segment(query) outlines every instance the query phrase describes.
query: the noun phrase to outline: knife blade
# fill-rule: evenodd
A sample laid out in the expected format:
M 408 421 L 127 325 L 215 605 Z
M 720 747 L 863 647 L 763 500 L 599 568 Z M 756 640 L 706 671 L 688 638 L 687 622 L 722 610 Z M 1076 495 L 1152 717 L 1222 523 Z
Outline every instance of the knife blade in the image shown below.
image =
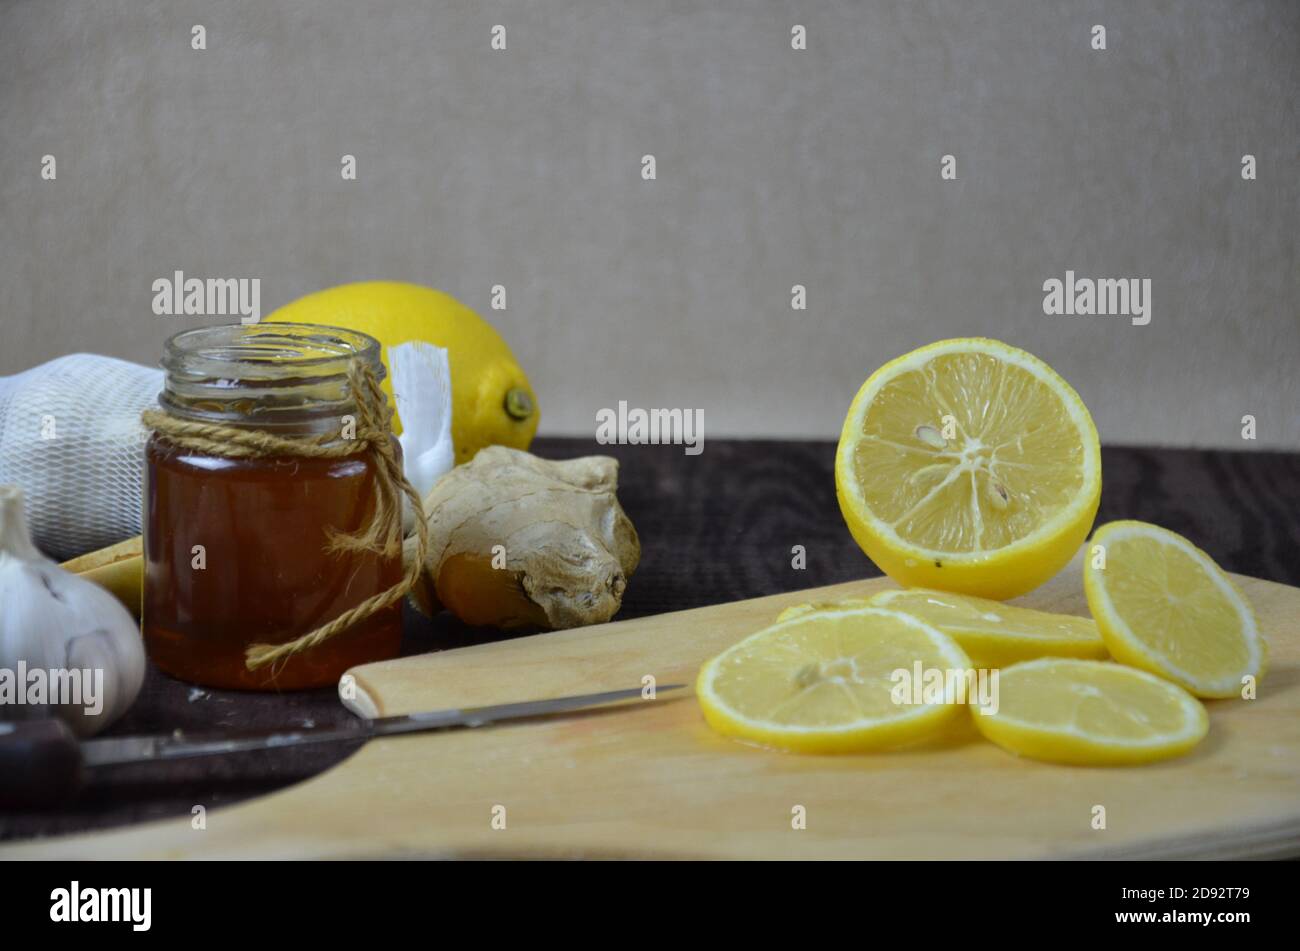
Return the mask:
M 196 757 L 424 732 L 468 728 L 587 710 L 642 696 L 643 688 L 639 687 L 560 697 L 467 708 L 453 708 L 371 719 L 359 719 L 345 725 L 191 737 L 180 731 L 169 734 L 101 738 L 78 742 L 66 725 L 58 718 L 0 723 L 0 805 L 14 806 L 44 803 L 69 794 L 81 784 L 86 768 Z M 656 687 L 656 695 L 685 688 L 683 683 Z
M 292 746 L 458 728 L 472 728 L 503 721 L 525 719 L 588 708 L 640 696 L 640 687 L 563 697 L 462 709 L 453 708 L 371 719 L 359 719 L 341 727 L 308 728 L 191 739 L 182 733 L 87 740 L 80 744 L 83 762 L 90 767 L 156 760 L 168 760 Z M 680 689 L 685 685 L 675 684 L 656 688 L 656 692 Z

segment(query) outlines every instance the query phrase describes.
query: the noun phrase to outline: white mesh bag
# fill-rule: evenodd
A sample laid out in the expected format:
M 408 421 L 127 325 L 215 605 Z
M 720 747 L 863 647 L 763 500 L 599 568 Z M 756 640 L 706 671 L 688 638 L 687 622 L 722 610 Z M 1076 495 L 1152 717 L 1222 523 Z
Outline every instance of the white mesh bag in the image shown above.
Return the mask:
M 0 484 L 20 485 L 26 497 L 28 523 L 38 548 L 62 561 L 141 533 L 143 449 L 148 436 L 139 419 L 142 410 L 155 404 L 163 386 L 163 371 L 100 355 L 72 354 L 0 380 Z M 407 424 L 401 437 L 405 470 L 421 496 L 426 495 L 437 478 L 452 467 L 450 375 L 446 350 L 414 342 L 389 349 L 398 408 Z
M 142 409 L 155 404 L 163 382 L 163 371 L 100 355 L 74 353 L 0 380 L 0 484 L 19 484 L 26 495 L 28 521 L 36 544 L 51 557 L 62 560 L 115 543 L 141 532 L 143 447 L 146 435 L 139 419 Z

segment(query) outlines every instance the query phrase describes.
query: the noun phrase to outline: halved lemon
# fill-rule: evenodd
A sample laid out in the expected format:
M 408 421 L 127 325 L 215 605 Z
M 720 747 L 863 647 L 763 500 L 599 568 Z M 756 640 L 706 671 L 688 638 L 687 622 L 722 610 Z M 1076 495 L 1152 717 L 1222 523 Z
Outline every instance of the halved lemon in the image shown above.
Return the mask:
M 936 342 L 892 361 L 873 373 L 856 395 L 843 426 L 836 459 L 837 496 L 849 529 L 863 550 L 885 573 L 904 586 L 936 588 L 1002 600 L 1026 592 L 1049 578 L 1070 560 L 1088 533 L 1099 504 L 1101 481 L 1100 447 L 1094 423 L 1078 394 L 1047 364 L 1023 350 L 983 337 Z
M 1084 564 L 1084 586 L 1089 607 L 1111 654 L 1122 662 L 1163 676 L 1201 697 L 1230 697 L 1240 695 L 1245 677 L 1261 678 L 1266 666 L 1266 647 L 1252 608 L 1238 589 L 1209 556 L 1180 535 L 1141 521 L 1119 521 L 1106 524 L 1096 531 Z
M 957 713 L 961 705 L 936 697 L 921 697 L 896 688 L 907 681 L 898 672 L 913 678 L 918 662 L 922 670 L 967 671 L 970 660 L 951 639 L 924 622 L 900 612 L 867 606 L 806 613 L 759 631 L 704 664 L 696 681 L 697 696 L 707 723 L 720 733 L 791 751 L 819 753 L 850 752 L 905 743 L 937 729 Z
M 1079 765 L 1131 765 L 1182 755 L 1198 743 L 1208 731 L 1208 716 L 1200 702 L 1178 686 L 1140 670 L 1109 662 L 1043 657 L 1001 669 L 994 701 L 986 704 L 972 703 L 970 710 L 977 729 L 991 741 L 1016 754 L 1036 759 Z
M 1093 619 L 1040 611 L 975 597 L 924 589 L 882 591 L 871 599 L 871 603 L 910 614 L 923 620 L 953 638 L 978 667 L 997 667 L 1044 656 L 1104 659 L 1108 653 Z

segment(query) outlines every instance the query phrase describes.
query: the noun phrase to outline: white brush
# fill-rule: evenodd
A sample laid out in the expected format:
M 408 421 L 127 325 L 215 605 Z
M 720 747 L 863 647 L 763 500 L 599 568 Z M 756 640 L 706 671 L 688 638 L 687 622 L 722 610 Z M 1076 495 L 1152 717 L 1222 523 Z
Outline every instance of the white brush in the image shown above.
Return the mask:
M 455 457 L 451 433 L 452 403 L 448 350 L 421 342 L 409 342 L 389 348 L 388 359 L 397 409 L 404 430 L 398 439 L 404 453 L 404 471 L 421 498 L 427 495 L 438 478 L 453 468 Z

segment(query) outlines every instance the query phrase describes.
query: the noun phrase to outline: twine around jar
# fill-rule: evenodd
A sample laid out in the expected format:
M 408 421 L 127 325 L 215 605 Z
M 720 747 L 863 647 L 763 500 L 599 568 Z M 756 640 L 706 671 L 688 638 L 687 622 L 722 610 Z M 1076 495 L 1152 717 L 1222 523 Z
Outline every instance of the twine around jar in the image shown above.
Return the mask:
M 356 624 L 397 603 L 410 592 L 420 578 L 427 549 L 427 527 L 418 493 L 406 478 L 391 440 L 391 410 L 374 371 L 356 361 L 348 370 L 349 385 L 356 407 L 355 438 L 341 440 L 335 432 L 300 438 L 285 438 L 258 430 L 184 420 L 159 409 L 144 410 L 141 417 L 143 425 L 179 447 L 225 458 L 240 459 L 292 456 L 339 459 L 367 452 L 375 464 L 376 502 L 371 524 L 353 536 L 329 530 L 328 552 L 369 552 L 385 556 L 400 555 L 403 543 L 402 495 L 410 500 L 416 513 L 417 550 L 400 583 L 367 599 L 327 623 L 298 638 L 282 644 L 252 644 L 245 651 L 245 667 L 253 671 L 316 646 Z

